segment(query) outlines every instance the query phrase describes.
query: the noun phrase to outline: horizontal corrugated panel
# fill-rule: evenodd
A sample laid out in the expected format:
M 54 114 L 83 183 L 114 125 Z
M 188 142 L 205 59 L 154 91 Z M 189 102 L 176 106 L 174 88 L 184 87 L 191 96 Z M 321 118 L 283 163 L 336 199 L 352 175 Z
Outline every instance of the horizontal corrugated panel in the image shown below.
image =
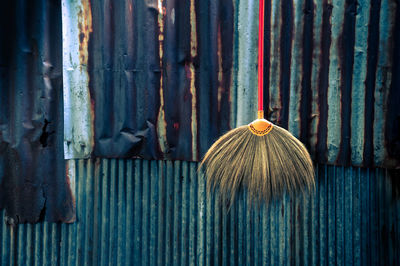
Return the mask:
M 388 172 L 380 169 L 372 170 L 348 167 L 317 166 L 317 187 L 313 195 L 301 195 L 292 199 L 287 198 L 273 203 L 261 211 L 251 210 L 246 205 L 245 194 L 241 196 L 229 212 L 215 200 L 206 198 L 204 179 L 197 174 L 197 162 L 98 159 L 94 160 L 70 160 L 67 165 L 76 179 L 77 222 L 73 224 L 55 224 L 45 222 L 36 224 L 21 224 L 14 228 L 0 223 L 0 264 L 55 265 L 213 265 L 323 265 L 327 264 L 348 265 L 398 265 L 400 248 L 400 200 L 394 196 L 395 187 Z
M 158 1 L 128 0 L 110 1 L 64 0 L 63 5 L 64 28 L 67 36 L 64 40 L 64 82 L 66 108 L 65 119 L 65 155 L 67 159 L 94 156 L 113 158 L 175 159 L 198 161 L 215 139 L 230 128 L 249 123 L 256 115 L 258 1 L 233 1 L 229 0 L 209 1 Z M 395 168 L 399 166 L 399 113 L 396 103 L 400 102 L 399 68 L 397 47 L 400 43 L 396 33 L 400 30 L 398 4 L 389 0 L 372 1 L 368 0 L 356 1 L 268 0 L 266 4 L 265 19 L 265 113 L 269 120 L 288 129 L 304 142 L 317 162 L 340 165 L 373 166 Z
M 65 178 L 65 164 L 63 156 L 63 101 L 62 68 L 61 5 L 56 1 L 47 0 L 37 1 L 21 1 L 5 1 L 0 9 L 0 209 L 6 208 L 10 223 L 34 222 L 44 218 L 50 221 L 73 222 L 75 215 L 73 200 L 69 185 Z

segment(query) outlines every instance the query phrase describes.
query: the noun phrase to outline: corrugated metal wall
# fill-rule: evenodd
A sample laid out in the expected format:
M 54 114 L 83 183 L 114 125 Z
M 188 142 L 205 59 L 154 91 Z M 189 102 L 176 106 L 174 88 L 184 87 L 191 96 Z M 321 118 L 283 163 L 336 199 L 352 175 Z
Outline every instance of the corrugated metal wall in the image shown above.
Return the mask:
M 2 32 L 0 72 L 0 112 L 0 138 L 1 156 L 7 155 L 8 165 L 0 164 L 0 183 L 11 176 L 5 169 L 10 165 L 22 173 L 17 176 L 37 193 L 46 190 L 58 200 L 24 190 L 6 189 L 10 206 L 36 221 L 41 210 L 46 211 L 47 220 L 73 221 L 72 211 L 76 202 L 77 220 L 74 224 L 44 223 L 14 225 L 30 219 L 10 219 L 2 210 L 0 228 L 0 265 L 77 265 L 92 264 L 245 265 L 313 264 L 400 265 L 400 207 L 397 175 L 383 169 L 317 165 L 317 189 L 313 195 L 304 195 L 294 199 L 285 198 L 260 212 L 248 210 L 244 194 L 228 213 L 214 201 L 206 199 L 204 180 L 197 175 L 197 162 L 108 159 L 70 160 L 60 164 L 61 152 L 48 152 L 41 141 L 41 134 L 57 131 L 48 138 L 49 146 L 60 148 L 61 113 L 65 114 L 64 145 L 66 159 L 88 158 L 93 154 L 109 157 L 131 157 L 138 154 L 146 157 L 196 160 L 223 130 L 252 120 L 255 112 L 256 82 L 257 0 L 185 1 L 108 1 L 62 0 L 63 36 L 60 29 L 60 3 L 52 0 L 32 1 L 20 0 L 3 9 L 1 18 Z M 288 128 L 308 145 L 317 161 L 332 164 L 395 167 L 399 165 L 400 59 L 400 9 L 398 1 L 266 0 L 266 74 L 265 101 L 269 107 L 266 114 L 270 120 Z M 4 150 L 10 130 L 23 145 L 10 145 L 29 163 L 19 165 Z M 64 113 L 61 108 L 60 51 L 61 35 L 63 39 Z M 153 95 L 136 96 L 146 84 L 150 84 Z M 130 115 L 133 111 L 141 120 L 143 128 L 135 128 L 136 123 Z M 151 117 L 143 116 L 147 105 L 154 102 L 150 109 Z M 234 27 L 224 36 L 222 28 L 232 23 Z M 60 182 L 65 189 L 52 189 L 55 181 Z M 139 145 L 126 148 L 126 141 Z M 60 168 L 67 175 L 58 176 Z M 39 208 L 29 208 L 37 201 Z M 141 147 L 145 135 L 148 143 Z M 179 83 L 178 95 L 173 89 Z M 45 118 L 52 123 L 45 127 Z
M 0 265 L 67 265 L 280 265 L 324 265 L 328 264 L 345 265 L 400 265 L 400 201 L 392 197 L 392 186 L 387 170 L 372 170 L 349 167 L 317 166 L 317 188 L 314 195 L 306 195 L 290 200 L 286 198 L 269 206 L 265 211 L 257 212 L 247 210 L 245 199 L 241 197 L 228 213 L 214 201 L 206 200 L 204 179 L 197 175 L 197 163 L 161 161 L 100 159 L 68 161 L 69 172 L 77 175 L 75 188 L 78 220 L 73 224 L 38 223 L 8 227 L 0 223 Z
M 234 5 L 232 0 L 196 1 L 157 0 L 149 1 L 137 1 L 129 0 L 109 1 L 63 0 L 64 59 L 65 123 L 65 159 L 87 158 L 91 156 L 114 158 L 128 158 L 197 160 L 208 148 L 217 137 L 230 128 L 230 96 L 233 66 L 234 22 Z
M 5 207 L 16 222 L 37 221 L 44 209 L 48 220 L 74 221 L 72 199 L 65 177 L 60 138 L 64 138 L 64 153 L 66 159 L 87 158 L 92 155 L 123 158 L 132 157 L 198 160 L 215 138 L 231 127 L 249 122 L 255 114 L 257 39 L 257 1 L 162 1 L 97 1 L 79 0 L 58 2 L 50 0 L 24 1 L 9 2 L 1 11 L 0 100 L 0 191 L 0 206 Z M 400 108 L 399 63 L 400 9 L 397 2 L 389 0 L 339 1 L 272 1 L 266 1 L 266 100 L 269 119 L 288 128 L 309 147 L 315 161 L 328 164 L 398 167 L 400 155 Z M 64 80 L 64 111 L 61 96 L 61 72 Z M 59 200 L 56 207 L 50 205 L 55 197 Z M 61 52 L 64 60 L 61 71 Z M 64 36 L 61 31 L 61 16 Z
M 67 159 L 87 158 L 91 155 L 109 158 L 129 158 L 162 159 L 198 161 L 215 139 L 230 128 L 249 123 L 256 117 L 258 0 L 181 1 L 165 0 L 142 1 L 124 0 L 113 1 L 63 0 L 64 32 L 64 83 L 66 111 L 65 116 L 65 155 Z M 398 106 L 400 99 L 400 68 L 398 47 L 400 46 L 400 8 L 397 1 L 389 0 L 336 0 L 297 0 L 270 0 L 266 2 L 265 66 L 265 112 L 269 120 L 288 129 L 304 142 L 317 162 L 339 165 L 374 166 L 395 168 L 400 166 L 400 112 Z

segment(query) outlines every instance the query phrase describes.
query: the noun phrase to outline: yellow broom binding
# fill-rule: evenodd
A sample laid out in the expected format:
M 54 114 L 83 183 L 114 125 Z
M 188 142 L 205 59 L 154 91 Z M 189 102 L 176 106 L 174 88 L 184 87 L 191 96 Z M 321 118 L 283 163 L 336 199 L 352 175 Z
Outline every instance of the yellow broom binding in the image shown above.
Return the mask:
M 249 130 L 255 135 L 259 136 L 263 136 L 268 134 L 272 129 L 273 128 L 273 124 L 263 118 L 263 111 L 261 110 L 262 111 L 258 111 L 258 119 L 255 120 L 248 125 Z

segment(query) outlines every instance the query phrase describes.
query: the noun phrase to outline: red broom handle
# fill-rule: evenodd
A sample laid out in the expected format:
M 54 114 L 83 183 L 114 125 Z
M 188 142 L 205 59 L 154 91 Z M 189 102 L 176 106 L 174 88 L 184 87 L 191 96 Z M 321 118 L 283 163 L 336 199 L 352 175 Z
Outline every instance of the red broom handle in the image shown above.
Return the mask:
M 264 51 L 264 0 L 259 0 L 259 31 L 258 38 L 259 36 L 258 43 L 258 118 L 263 118 L 263 67 L 264 69 L 263 63 L 264 55 L 263 57 Z

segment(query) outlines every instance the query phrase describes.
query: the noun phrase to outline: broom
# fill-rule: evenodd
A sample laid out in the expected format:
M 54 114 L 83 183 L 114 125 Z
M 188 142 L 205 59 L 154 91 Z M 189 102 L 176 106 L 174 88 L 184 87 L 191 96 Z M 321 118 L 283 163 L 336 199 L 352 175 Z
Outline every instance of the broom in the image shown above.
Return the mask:
M 258 81 L 258 118 L 249 124 L 241 126 L 226 133 L 213 144 L 203 158 L 199 169 L 203 169 L 206 176 L 207 190 L 209 194 L 218 190 L 220 198 L 229 206 L 232 204 L 238 192 L 243 188 L 247 189 L 250 204 L 268 203 L 272 199 L 280 197 L 285 192 L 291 194 L 299 190 L 312 190 L 315 186 L 313 165 L 309 154 L 303 144 L 288 131 L 264 119 L 263 102 L 263 61 L 264 39 L 264 0 L 259 0 L 259 4 Z

